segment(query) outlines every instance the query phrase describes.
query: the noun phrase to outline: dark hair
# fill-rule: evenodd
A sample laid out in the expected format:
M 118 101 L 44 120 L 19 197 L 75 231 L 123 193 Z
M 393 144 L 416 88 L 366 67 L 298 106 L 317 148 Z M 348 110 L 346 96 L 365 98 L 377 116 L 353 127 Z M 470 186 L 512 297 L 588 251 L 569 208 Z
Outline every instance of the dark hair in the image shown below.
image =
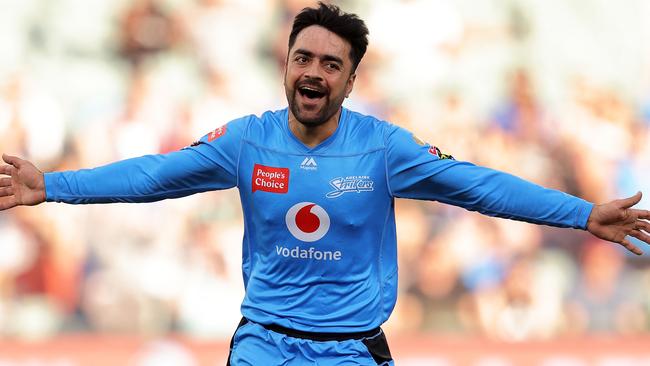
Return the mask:
M 350 55 L 353 65 L 352 72 L 354 72 L 364 55 L 368 45 L 368 29 L 363 21 L 357 15 L 343 12 L 338 6 L 330 4 L 325 4 L 319 1 L 318 8 L 304 8 L 294 19 L 293 25 L 288 44 L 290 50 L 294 44 L 298 34 L 304 29 L 310 26 L 315 25 L 321 26 L 334 33 L 349 42 L 351 46 Z

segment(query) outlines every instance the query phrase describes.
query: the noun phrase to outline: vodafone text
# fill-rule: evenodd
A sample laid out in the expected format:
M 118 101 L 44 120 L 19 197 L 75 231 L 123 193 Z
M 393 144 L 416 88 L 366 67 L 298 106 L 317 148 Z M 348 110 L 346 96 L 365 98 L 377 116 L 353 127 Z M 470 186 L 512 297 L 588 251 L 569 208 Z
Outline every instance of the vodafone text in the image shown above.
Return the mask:
M 303 249 L 296 245 L 294 248 L 288 248 L 280 245 L 276 245 L 276 253 L 278 256 L 282 256 L 286 258 L 305 259 L 309 260 L 326 261 L 337 261 L 341 260 L 342 256 L 341 251 L 321 251 L 311 247 L 308 249 Z

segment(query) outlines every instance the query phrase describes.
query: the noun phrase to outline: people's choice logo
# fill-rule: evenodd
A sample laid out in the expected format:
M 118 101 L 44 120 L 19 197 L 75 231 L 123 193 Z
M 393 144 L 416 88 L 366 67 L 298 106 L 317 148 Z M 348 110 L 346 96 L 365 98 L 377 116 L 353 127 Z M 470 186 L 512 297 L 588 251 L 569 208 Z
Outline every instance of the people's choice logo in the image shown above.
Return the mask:
M 252 192 L 261 191 L 283 194 L 288 193 L 289 183 L 289 178 L 290 172 L 288 168 L 272 167 L 259 164 L 255 164 L 253 169 L 252 182 Z
M 330 219 L 326 211 L 321 207 L 311 202 L 301 202 L 291 207 L 288 211 L 285 218 L 286 224 L 291 234 L 298 239 L 304 242 L 313 242 L 319 240 L 328 232 L 330 225 Z

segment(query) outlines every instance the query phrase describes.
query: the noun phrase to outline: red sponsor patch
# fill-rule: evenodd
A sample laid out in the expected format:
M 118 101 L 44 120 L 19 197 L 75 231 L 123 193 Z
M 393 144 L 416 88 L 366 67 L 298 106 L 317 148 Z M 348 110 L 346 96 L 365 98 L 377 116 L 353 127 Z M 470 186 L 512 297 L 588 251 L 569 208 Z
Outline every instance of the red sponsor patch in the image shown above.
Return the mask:
M 208 134 L 208 142 L 211 142 L 218 138 L 222 136 L 226 133 L 226 129 L 227 125 L 223 125 L 223 126 L 217 128 L 213 131 Z
M 453 156 L 448 154 L 442 153 L 440 149 L 434 146 L 430 146 L 430 147 L 428 150 L 429 153 L 433 155 L 438 157 L 440 159 L 448 159 L 455 160 Z
M 252 176 L 252 193 L 259 190 L 262 191 L 284 194 L 288 192 L 289 172 L 289 168 L 285 168 L 271 167 L 255 163 Z

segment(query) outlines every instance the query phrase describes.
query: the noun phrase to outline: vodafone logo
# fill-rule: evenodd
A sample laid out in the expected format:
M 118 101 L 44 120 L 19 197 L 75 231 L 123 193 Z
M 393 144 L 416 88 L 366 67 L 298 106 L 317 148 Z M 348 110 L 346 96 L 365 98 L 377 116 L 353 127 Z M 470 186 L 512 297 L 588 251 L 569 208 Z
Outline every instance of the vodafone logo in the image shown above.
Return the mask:
M 328 232 L 330 225 L 330 219 L 326 211 L 321 207 L 311 202 L 301 202 L 291 207 L 288 211 L 285 217 L 286 224 L 291 234 L 298 239 L 305 242 L 313 242 L 319 240 Z

